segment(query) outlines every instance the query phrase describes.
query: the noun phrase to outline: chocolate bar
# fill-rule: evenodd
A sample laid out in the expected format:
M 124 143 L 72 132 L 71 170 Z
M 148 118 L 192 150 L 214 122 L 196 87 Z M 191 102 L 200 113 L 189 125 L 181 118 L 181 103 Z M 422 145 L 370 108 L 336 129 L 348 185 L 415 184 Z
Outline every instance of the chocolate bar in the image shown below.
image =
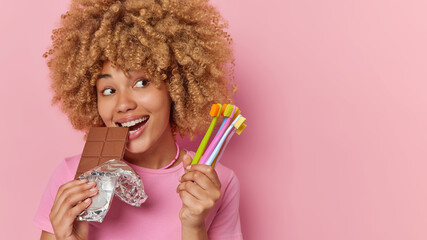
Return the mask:
M 122 127 L 92 127 L 89 131 L 88 135 L 82 154 L 78 168 L 76 172 L 75 179 L 77 179 L 82 174 L 112 159 L 121 160 L 123 157 L 126 143 L 128 136 L 129 129 Z

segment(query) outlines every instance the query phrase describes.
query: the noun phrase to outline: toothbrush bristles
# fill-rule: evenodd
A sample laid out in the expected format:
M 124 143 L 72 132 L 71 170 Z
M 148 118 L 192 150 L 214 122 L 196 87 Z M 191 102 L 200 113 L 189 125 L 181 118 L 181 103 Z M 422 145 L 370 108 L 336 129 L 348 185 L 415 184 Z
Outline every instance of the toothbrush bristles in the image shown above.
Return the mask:
M 218 104 L 213 104 L 211 108 L 210 115 L 213 117 L 218 116 L 218 114 L 220 107 Z

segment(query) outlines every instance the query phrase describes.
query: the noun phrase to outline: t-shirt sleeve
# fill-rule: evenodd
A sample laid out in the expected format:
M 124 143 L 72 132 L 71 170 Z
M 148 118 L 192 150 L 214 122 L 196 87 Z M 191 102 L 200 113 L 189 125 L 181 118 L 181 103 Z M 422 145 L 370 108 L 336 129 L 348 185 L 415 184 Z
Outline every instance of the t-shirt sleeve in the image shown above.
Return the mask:
M 239 211 L 240 189 L 239 181 L 233 171 L 231 171 L 231 176 L 230 180 L 225 188 L 223 195 L 222 202 L 209 228 L 208 232 L 208 236 L 210 240 L 239 240 L 243 239 L 241 231 L 240 218 Z
M 50 178 L 42 196 L 39 206 L 33 219 L 33 224 L 39 229 L 53 234 L 53 230 L 52 226 L 50 222 L 49 215 L 55 199 L 58 190 L 60 186 L 69 181 L 73 180 L 73 177 L 67 165 L 66 161 L 62 161 L 58 166 L 53 172 Z

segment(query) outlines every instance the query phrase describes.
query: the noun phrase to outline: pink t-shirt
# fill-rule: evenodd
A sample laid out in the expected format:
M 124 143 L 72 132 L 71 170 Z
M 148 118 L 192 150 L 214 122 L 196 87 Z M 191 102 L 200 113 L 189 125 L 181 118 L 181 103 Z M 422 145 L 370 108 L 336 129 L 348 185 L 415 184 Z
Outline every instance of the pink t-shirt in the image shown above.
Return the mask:
M 183 175 L 184 171 L 182 163 L 177 166 L 167 169 L 149 169 L 134 165 L 128 163 L 140 176 L 144 185 L 144 189 L 148 196 L 148 200 L 139 207 L 134 207 L 122 202 L 119 198 L 114 197 L 111 207 L 102 223 L 94 222 L 89 222 L 89 234 L 88 239 L 150 239 L 163 240 L 181 239 L 181 225 L 179 217 L 179 213 L 182 206 L 182 201 L 176 191 L 179 181 L 179 177 Z M 239 183 L 233 171 L 218 163 L 215 168 L 218 174 L 221 184 L 221 197 L 211 210 L 205 222 L 208 233 L 209 239 L 233 240 L 242 239 L 239 212 L 239 196 L 240 192 Z M 39 229 L 52 233 L 54 232 L 49 219 L 49 214 L 59 187 L 65 183 L 73 180 L 81 155 L 66 158 L 54 171 L 43 194 L 39 207 L 34 218 L 33 222 Z M 193 157 L 195 152 L 189 152 Z

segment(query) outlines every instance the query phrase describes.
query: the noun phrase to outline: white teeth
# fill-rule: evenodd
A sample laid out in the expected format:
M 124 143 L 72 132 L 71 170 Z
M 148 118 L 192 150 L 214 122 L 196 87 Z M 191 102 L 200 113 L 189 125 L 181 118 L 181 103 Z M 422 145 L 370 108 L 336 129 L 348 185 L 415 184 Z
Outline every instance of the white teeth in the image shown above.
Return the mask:
M 130 127 L 142 122 L 147 120 L 148 118 L 148 116 L 146 117 L 132 121 L 121 123 L 122 127 Z M 132 131 L 129 132 L 132 133 Z

